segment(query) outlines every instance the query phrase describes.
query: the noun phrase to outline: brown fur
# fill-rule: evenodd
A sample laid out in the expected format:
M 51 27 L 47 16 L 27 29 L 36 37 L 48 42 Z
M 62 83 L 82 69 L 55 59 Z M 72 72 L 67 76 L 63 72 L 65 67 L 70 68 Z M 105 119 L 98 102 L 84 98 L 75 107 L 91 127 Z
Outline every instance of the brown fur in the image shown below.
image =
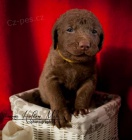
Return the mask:
M 101 49 L 103 38 L 103 33 L 102 28 L 99 22 L 95 16 L 91 12 L 84 10 L 72 9 L 74 10 L 70 10 L 61 16 L 57 21 L 53 29 L 53 46 L 52 46 L 40 78 L 39 83 L 39 88 L 41 96 L 43 102 L 50 105 L 52 111 L 54 111 L 53 116 L 56 118 L 52 120 L 53 124 L 57 126 L 58 128 L 67 126 L 68 123 L 71 119 L 71 113 L 74 113 L 74 115 L 78 115 L 78 113 L 84 114 L 88 113 L 88 110 L 92 94 L 94 93 L 96 85 L 96 71 L 95 67 L 96 61 L 95 54 Z M 63 59 L 65 58 L 74 62 L 69 62 Z M 60 56 L 59 51 L 61 54 Z

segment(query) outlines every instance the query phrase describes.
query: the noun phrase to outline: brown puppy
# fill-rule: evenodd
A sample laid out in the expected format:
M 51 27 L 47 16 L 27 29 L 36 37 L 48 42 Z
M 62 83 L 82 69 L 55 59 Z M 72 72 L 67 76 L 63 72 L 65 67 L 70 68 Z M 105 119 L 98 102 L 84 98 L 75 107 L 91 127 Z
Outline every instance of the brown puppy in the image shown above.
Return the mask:
M 52 123 L 58 127 L 58 128 L 67 126 L 67 124 L 71 119 L 71 113 L 74 113 L 74 115 L 78 115 L 78 113 L 87 114 L 90 102 L 91 97 L 95 90 L 96 84 L 96 72 L 95 68 L 96 60 L 95 56 L 97 52 L 101 49 L 103 38 L 103 33 L 102 28 L 98 20 L 90 11 L 84 10 L 73 9 L 63 14 L 57 21 L 54 27 L 53 32 L 53 46 L 52 46 L 45 65 L 39 81 L 39 88 L 41 96 L 43 102 L 50 105 L 51 109 L 53 112 L 55 119 L 53 119 Z

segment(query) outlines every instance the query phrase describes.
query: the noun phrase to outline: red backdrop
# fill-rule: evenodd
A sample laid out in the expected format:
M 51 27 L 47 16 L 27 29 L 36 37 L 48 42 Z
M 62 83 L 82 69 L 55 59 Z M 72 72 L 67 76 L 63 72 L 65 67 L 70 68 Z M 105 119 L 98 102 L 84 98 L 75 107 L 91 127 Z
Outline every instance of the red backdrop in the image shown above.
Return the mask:
M 98 54 L 98 83 L 97 88 L 98 90 L 116 94 L 119 94 L 122 98 L 122 106 L 120 110 L 119 117 L 119 132 L 121 139 L 126 140 L 131 135 L 132 127 L 132 62 L 131 63 L 132 57 L 132 4 L 131 0 L 82 0 L 84 1 L 76 0 L 24 0 L 20 1 L 16 0 L 11 1 L 7 0 L 1 0 L 0 3 L 0 128 L 2 129 L 6 121 L 5 114 L 10 115 L 10 104 L 8 99 L 10 95 L 33 88 L 38 87 L 38 80 L 44 63 L 48 53 L 50 47 L 52 43 L 51 37 L 51 33 L 52 27 L 55 21 L 59 16 L 67 10 L 73 8 L 84 8 L 94 12 L 101 22 L 104 29 L 105 37 L 103 46 L 103 50 Z

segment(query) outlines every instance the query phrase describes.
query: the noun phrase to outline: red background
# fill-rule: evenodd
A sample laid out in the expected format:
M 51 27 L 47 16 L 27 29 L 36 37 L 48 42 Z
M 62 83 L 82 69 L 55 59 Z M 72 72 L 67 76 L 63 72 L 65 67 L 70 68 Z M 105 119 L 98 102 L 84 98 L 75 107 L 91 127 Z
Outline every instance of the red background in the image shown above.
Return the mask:
M 52 27 L 56 19 L 63 13 L 67 10 L 73 8 L 84 8 L 94 12 L 99 19 L 103 27 L 105 35 L 105 38 L 102 51 L 98 55 L 98 81 L 97 90 L 104 91 L 110 93 L 119 94 L 122 98 L 122 104 L 119 115 L 119 129 L 120 139 L 129 140 L 131 136 L 132 128 L 132 61 L 132 4 L 131 0 L 64 0 L 20 0 L 22 1 L 14 0 L 1 0 L 0 3 L 0 114 L 10 114 L 10 104 L 8 100 L 9 96 L 38 86 L 38 80 L 44 63 L 48 53 L 50 47 L 52 43 L 51 34 Z M 7 120 L 6 120 L 4 115 L 0 115 L 0 128 L 2 129 L 4 125 Z

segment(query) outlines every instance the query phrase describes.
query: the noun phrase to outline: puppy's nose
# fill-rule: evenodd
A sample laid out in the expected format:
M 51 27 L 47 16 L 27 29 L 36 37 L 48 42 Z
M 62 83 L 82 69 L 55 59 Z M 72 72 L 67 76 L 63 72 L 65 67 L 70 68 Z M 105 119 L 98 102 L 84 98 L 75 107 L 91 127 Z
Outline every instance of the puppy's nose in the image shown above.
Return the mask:
M 90 42 L 86 41 L 80 41 L 79 44 L 79 49 L 84 50 L 88 50 L 90 47 Z

